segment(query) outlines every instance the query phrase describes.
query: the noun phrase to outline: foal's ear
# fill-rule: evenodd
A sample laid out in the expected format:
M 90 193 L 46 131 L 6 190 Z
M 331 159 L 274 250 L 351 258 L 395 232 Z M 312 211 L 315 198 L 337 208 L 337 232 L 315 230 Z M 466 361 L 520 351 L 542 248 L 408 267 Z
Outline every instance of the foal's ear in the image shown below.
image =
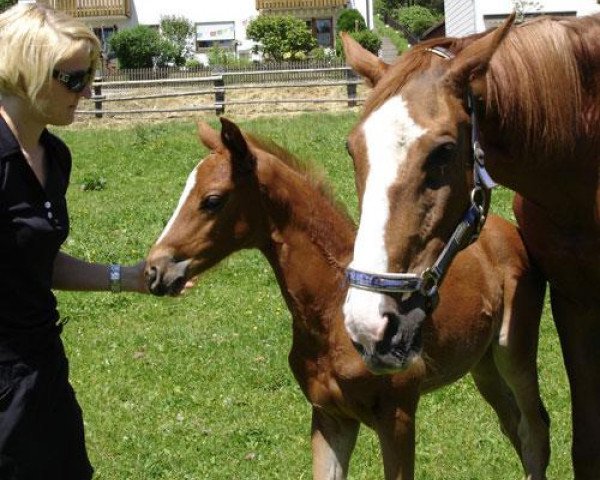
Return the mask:
M 492 57 L 501 43 L 505 38 L 514 22 L 516 15 L 514 11 L 505 21 L 503 24 L 493 31 L 474 41 L 458 53 L 445 77 L 446 85 L 462 94 L 470 85 L 475 95 L 480 96 L 484 94 L 485 84 L 485 75 L 487 71 Z
M 198 136 L 203 145 L 212 151 L 216 150 L 222 147 L 222 144 L 220 138 L 219 133 L 215 130 L 207 123 L 203 121 L 198 121 L 197 126 Z
M 360 75 L 365 78 L 370 87 L 374 87 L 388 70 L 390 65 L 384 62 L 372 53 L 365 49 L 346 32 L 341 32 L 341 37 L 345 56 L 347 64 Z
M 254 171 L 256 164 L 255 160 L 242 133 L 237 125 L 228 119 L 221 117 L 220 119 L 222 127 L 221 132 L 221 139 L 224 146 L 230 151 L 234 175 L 247 174 Z

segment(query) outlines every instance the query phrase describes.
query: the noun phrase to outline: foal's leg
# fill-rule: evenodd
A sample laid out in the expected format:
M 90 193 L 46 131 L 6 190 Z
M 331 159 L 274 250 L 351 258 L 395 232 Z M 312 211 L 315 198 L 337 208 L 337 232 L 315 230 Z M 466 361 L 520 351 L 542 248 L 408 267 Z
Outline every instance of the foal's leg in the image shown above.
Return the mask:
M 554 320 L 558 331 L 571 390 L 573 434 L 572 454 L 575 480 L 597 480 L 600 476 L 600 305 L 583 305 L 572 301 L 562 296 L 556 290 L 551 290 L 551 301 Z M 599 288 L 596 284 L 593 288 Z
M 500 425 L 502 431 L 510 441 L 520 458 L 521 458 L 521 442 L 518 433 L 518 426 L 520 417 L 520 413 L 511 391 L 499 372 L 493 357 L 492 349 L 490 348 L 478 363 L 471 370 L 471 374 L 477 388 L 484 399 L 494 410 L 498 418 Z
M 511 391 L 519 411 L 518 434 L 521 446 L 520 454 L 527 478 L 533 480 L 544 479 L 550 453 L 549 434 L 549 418 L 540 396 L 537 367 L 537 357 L 539 330 L 545 290 L 545 281 L 532 269 L 524 272 L 515 271 L 505 279 L 503 320 L 498 343 L 493 346 L 494 358 L 498 370 Z
M 415 418 L 419 395 L 418 387 L 410 385 L 403 390 L 401 404 L 397 401 L 393 404 L 383 404 L 378 406 L 379 414 L 375 428 L 379 439 L 384 465 L 385 480 L 413 480 L 415 464 Z
M 313 407 L 312 414 L 312 439 L 313 473 L 313 480 L 343 480 L 347 478 L 350 458 L 355 445 L 360 425 L 358 421 L 352 419 L 335 417 L 328 414 L 319 408 Z

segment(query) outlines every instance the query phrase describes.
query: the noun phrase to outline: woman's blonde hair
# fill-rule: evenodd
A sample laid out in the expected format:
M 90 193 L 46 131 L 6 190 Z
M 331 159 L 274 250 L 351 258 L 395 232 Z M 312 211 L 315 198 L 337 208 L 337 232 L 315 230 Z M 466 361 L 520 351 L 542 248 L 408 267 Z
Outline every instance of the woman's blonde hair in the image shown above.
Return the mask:
M 0 14 L 0 95 L 17 96 L 29 100 L 33 105 L 40 91 L 51 79 L 53 70 L 58 63 L 71 57 L 83 47 L 89 49 L 91 68 L 95 70 L 98 66 L 100 55 L 100 42 L 88 26 L 64 13 L 33 3 L 20 3 Z

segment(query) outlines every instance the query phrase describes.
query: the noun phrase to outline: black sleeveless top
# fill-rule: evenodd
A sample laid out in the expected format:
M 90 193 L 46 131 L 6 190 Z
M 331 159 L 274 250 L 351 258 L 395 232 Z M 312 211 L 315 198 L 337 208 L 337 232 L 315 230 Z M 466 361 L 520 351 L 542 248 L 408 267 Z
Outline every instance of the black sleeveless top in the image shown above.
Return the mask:
M 69 231 L 69 222 L 65 195 L 69 182 L 71 167 L 71 156 L 66 144 L 45 129 L 40 140 L 45 149 L 47 168 L 46 187 L 42 187 L 22 153 L 18 143 L 4 119 L 0 115 L 0 361 L 38 349 L 45 340 L 60 330 L 57 324 L 59 317 L 56 307 L 56 299 L 51 290 L 54 260 Z

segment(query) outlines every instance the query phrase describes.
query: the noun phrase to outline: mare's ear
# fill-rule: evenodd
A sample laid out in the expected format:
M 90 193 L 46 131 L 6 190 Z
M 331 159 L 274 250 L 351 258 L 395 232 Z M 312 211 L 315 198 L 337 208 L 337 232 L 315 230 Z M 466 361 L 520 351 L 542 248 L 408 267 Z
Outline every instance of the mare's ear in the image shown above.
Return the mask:
M 477 96 L 481 96 L 485 94 L 485 75 L 488 69 L 492 57 L 495 52 L 508 33 L 515 19 L 516 15 L 514 11 L 505 21 L 503 24 L 493 31 L 476 40 L 467 46 L 456 55 L 449 70 L 446 74 L 444 79 L 447 86 L 461 94 L 470 86 L 473 92 Z
M 256 161 L 248 146 L 246 140 L 237 125 L 228 119 L 221 117 L 221 139 L 225 147 L 230 151 L 234 175 L 244 175 L 253 172 L 256 166 Z
M 346 32 L 341 32 L 341 37 L 345 56 L 347 64 L 360 75 L 365 78 L 370 87 L 374 87 L 389 68 L 389 64 L 385 63 L 372 53 L 365 49 Z
M 203 145 L 212 151 L 222 148 L 223 144 L 221 142 L 220 137 L 218 132 L 212 128 L 209 124 L 201 120 L 197 122 L 197 126 L 198 136 Z

